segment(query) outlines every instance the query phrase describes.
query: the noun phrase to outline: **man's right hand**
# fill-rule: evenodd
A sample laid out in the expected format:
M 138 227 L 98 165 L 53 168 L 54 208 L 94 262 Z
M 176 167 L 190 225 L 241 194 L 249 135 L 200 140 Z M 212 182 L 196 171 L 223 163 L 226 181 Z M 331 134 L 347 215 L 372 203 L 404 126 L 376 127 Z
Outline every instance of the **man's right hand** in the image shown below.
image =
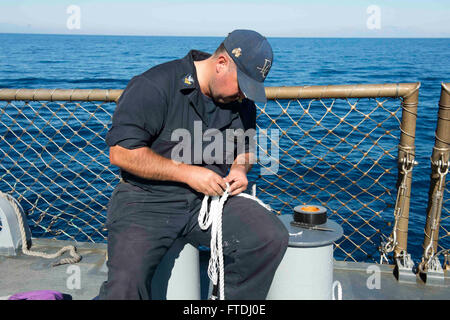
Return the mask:
M 184 182 L 196 191 L 210 196 L 221 196 L 227 188 L 226 183 L 224 179 L 219 175 L 213 171 L 209 169 L 203 167 L 192 165 L 188 165 L 185 170 L 186 170 L 186 178 Z
M 226 182 L 220 175 L 209 169 L 194 165 L 185 164 L 168 159 L 156 153 L 148 147 L 143 147 L 135 149 L 127 149 L 117 145 L 110 148 L 110 163 L 119 167 L 135 175 L 148 179 L 167 181 L 175 181 L 184 183 L 188 185 L 196 191 L 206 195 L 215 196 L 222 195 L 226 187 Z

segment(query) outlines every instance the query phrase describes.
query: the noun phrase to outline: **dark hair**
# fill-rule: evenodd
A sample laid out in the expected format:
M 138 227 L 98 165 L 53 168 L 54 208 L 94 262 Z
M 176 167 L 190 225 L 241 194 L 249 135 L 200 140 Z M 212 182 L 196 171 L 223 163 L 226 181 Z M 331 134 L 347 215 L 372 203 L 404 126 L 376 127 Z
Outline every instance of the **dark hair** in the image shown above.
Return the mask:
M 225 52 L 226 52 L 226 49 L 224 45 L 224 42 L 222 42 L 216 50 L 213 55 L 216 56 Z
M 212 56 L 217 58 L 220 55 L 225 53 L 226 55 L 230 57 L 230 70 L 234 70 L 236 67 L 236 65 L 232 58 L 229 56 L 227 52 L 223 41 L 216 50 Z

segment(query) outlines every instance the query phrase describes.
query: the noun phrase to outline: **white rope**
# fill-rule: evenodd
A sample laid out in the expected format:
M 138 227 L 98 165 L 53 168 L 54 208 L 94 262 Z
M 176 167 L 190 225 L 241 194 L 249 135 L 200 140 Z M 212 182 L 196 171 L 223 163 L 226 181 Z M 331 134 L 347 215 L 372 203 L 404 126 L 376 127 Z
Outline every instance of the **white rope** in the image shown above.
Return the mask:
M 203 230 L 207 230 L 211 225 L 211 238 L 210 247 L 211 253 L 208 268 L 208 275 L 215 287 L 219 280 L 219 300 L 225 300 L 224 289 L 224 269 L 223 256 L 222 233 L 222 216 L 223 206 L 228 197 L 228 194 L 230 187 L 227 182 L 227 187 L 224 193 L 221 197 L 217 196 L 212 196 L 212 198 L 209 210 L 208 209 L 208 204 L 209 196 L 205 195 L 202 204 L 198 218 L 199 227 Z
M 59 261 L 52 264 L 52 266 L 55 266 L 72 263 L 76 263 L 80 261 L 81 257 L 76 251 L 76 247 L 72 246 L 66 246 L 62 248 L 54 254 L 50 254 L 42 252 L 36 251 L 32 251 L 27 248 L 27 242 L 25 230 L 24 225 L 23 218 L 16 199 L 10 195 L 4 193 L 0 191 L 0 195 L 6 198 L 13 208 L 16 214 L 19 225 L 19 229 L 21 234 L 22 248 L 23 254 L 31 256 L 35 256 L 44 258 L 49 259 L 53 259 L 62 255 L 64 252 L 68 251 L 73 258 L 64 258 Z
M 198 218 L 199 225 L 202 230 L 206 230 L 211 226 L 211 238 L 210 247 L 211 253 L 208 268 L 208 275 L 215 287 L 219 281 L 219 300 L 225 300 L 224 287 L 224 268 L 223 255 L 222 232 L 222 213 L 224 204 L 228 198 L 230 186 L 227 182 L 227 188 L 222 196 L 212 196 L 208 211 L 209 196 L 205 195 L 202 204 Z M 255 201 L 268 210 L 271 211 L 271 207 L 267 205 L 259 199 L 254 196 L 242 192 L 236 196 L 244 197 Z
M 272 211 L 272 209 L 268 204 L 267 206 L 264 202 L 257 198 L 256 197 L 255 195 L 252 195 L 241 192 L 241 193 L 237 195 L 240 196 L 251 199 L 258 202 L 259 204 L 265 208 L 270 211 Z
M 251 199 L 258 202 L 259 204 L 265 208 L 270 211 L 272 211 L 272 208 L 256 197 L 256 193 L 254 189 L 253 190 L 253 195 L 245 194 L 247 193 L 241 193 L 237 195 L 240 196 Z M 296 233 L 289 233 L 290 236 L 294 236 L 294 237 L 302 235 L 303 231 L 300 231 Z M 257 185 L 253 185 L 254 188 Z

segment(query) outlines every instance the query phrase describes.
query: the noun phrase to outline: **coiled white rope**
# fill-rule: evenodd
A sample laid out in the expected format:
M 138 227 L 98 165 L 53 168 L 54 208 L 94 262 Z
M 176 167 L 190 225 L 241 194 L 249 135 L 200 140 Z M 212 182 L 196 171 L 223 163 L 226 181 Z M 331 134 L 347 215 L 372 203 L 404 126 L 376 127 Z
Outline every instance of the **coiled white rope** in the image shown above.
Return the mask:
M 199 225 L 202 230 L 206 230 L 211 226 L 211 238 L 210 247 L 211 253 L 208 268 L 208 275 L 215 287 L 219 281 L 219 292 L 218 296 L 219 300 L 225 300 L 224 287 L 224 264 L 223 255 L 222 232 L 222 217 L 223 207 L 229 195 L 230 186 L 227 182 L 227 187 L 222 196 L 212 196 L 208 211 L 209 196 L 205 195 L 202 204 L 198 218 Z M 251 199 L 255 201 L 271 212 L 272 208 L 254 196 L 245 193 L 241 193 L 236 196 L 239 196 Z
M 202 204 L 198 218 L 199 225 L 202 230 L 206 230 L 211 226 L 211 238 L 210 247 L 211 253 L 208 268 L 208 275 L 214 286 L 216 286 L 219 281 L 219 300 L 225 300 L 224 287 L 224 268 L 223 255 L 222 232 L 222 217 L 223 207 L 229 195 L 230 186 L 227 182 L 227 187 L 222 196 L 212 196 L 208 211 L 209 196 L 205 195 Z M 272 208 L 259 199 L 255 195 L 251 195 L 242 192 L 237 195 L 253 200 L 271 212 Z M 290 236 L 299 236 L 303 233 L 301 231 L 297 233 L 289 233 Z
M 209 196 L 205 195 L 202 204 L 198 218 L 199 227 L 203 230 L 207 230 L 211 225 L 211 236 L 210 247 L 211 253 L 208 268 L 208 275 L 215 287 L 219 280 L 219 300 L 225 300 L 224 289 L 224 268 L 223 257 L 222 234 L 222 216 L 223 206 L 228 197 L 230 187 L 227 182 L 227 188 L 221 197 L 217 196 L 212 196 L 211 204 L 208 211 Z
M 23 219 L 19 205 L 16 199 L 10 195 L 0 191 L 0 195 L 7 199 L 13 208 L 16 214 L 19 225 L 19 229 L 21 234 L 22 248 L 23 254 L 31 256 L 35 256 L 44 258 L 49 259 L 53 259 L 62 255 L 64 252 L 69 251 L 72 258 L 64 258 L 59 261 L 52 264 L 52 266 L 56 266 L 66 264 L 70 264 L 79 262 L 81 260 L 81 256 L 76 252 L 76 247 L 72 246 L 65 246 L 55 253 L 51 254 L 46 253 L 37 251 L 32 251 L 27 248 L 27 241 L 26 236 Z

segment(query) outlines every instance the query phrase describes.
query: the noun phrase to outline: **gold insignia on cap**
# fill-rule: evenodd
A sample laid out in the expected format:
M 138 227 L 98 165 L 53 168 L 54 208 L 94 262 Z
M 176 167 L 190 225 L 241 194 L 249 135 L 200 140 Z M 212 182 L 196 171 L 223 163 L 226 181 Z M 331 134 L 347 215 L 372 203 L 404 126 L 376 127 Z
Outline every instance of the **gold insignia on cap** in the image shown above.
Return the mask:
M 236 58 L 237 58 L 241 55 L 242 49 L 240 48 L 234 48 L 232 51 L 232 55 L 233 53 Z

